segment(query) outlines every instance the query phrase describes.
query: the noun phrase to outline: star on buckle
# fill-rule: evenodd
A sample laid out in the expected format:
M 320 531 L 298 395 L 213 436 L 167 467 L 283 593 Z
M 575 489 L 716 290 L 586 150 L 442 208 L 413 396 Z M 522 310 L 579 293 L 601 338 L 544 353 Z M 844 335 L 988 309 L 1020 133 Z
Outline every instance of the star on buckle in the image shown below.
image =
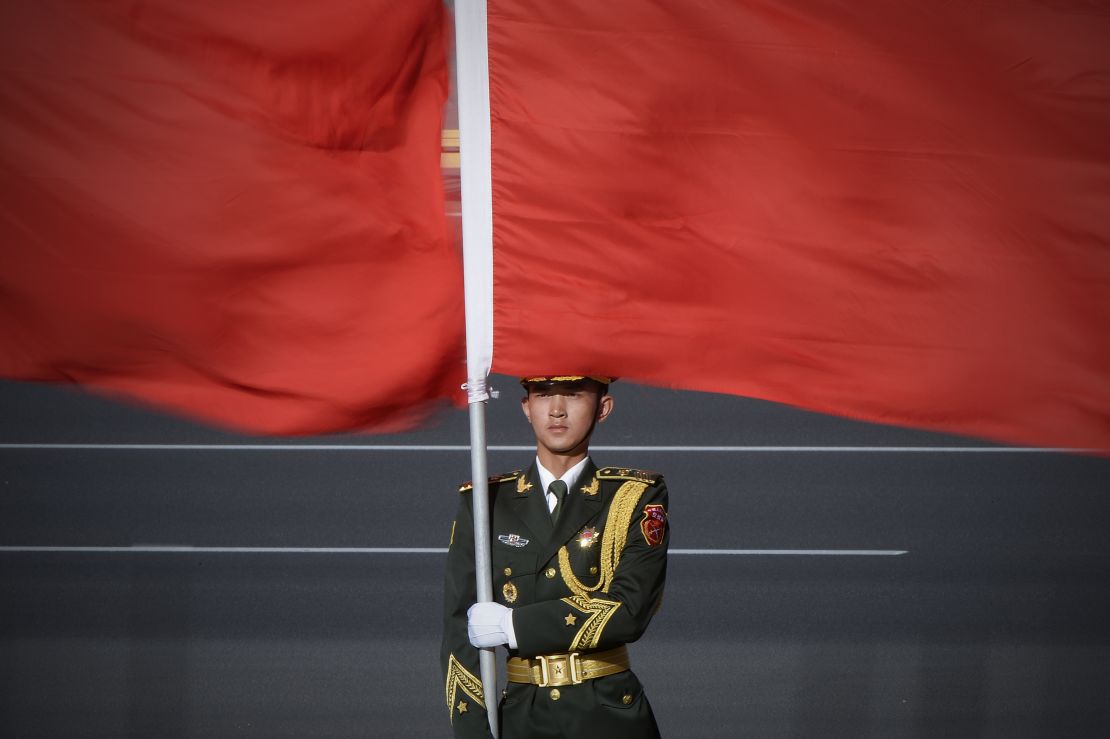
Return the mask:
M 541 679 L 539 684 L 541 688 L 550 686 L 575 685 L 582 683 L 581 670 L 579 659 L 579 653 L 575 652 L 568 655 L 539 655 L 541 674 Z

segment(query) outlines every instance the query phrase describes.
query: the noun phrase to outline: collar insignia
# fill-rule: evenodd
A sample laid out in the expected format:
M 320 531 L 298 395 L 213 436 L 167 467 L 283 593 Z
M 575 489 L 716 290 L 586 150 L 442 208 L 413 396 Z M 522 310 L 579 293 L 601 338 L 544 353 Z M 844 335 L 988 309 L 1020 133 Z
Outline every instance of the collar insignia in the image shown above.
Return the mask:
M 533 483 L 527 481 L 526 477 L 523 475 L 517 478 L 517 494 L 523 494 L 529 491 L 533 487 Z
M 525 546 L 529 543 L 528 539 L 523 538 L 519 535 L 514 533 L 515 534 L 502 534 L 498 536 L 498 541 L 509 546 L 520 548 Z
M 581 492 L 588 496 L 592 496 L 597 494 L 599 490 L 599 480 L 595 475 L 589 484 L 581 487 Z

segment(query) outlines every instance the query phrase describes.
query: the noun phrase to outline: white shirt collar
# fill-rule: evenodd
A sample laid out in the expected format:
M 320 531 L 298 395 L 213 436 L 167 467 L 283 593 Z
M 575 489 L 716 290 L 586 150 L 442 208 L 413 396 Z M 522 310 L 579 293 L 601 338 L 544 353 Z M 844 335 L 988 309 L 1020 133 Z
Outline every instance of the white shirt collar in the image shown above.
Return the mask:
M 586 457 L 567 471 L 565 474 L 558 478 L 544 467 L 537 456 L 536 461 L 537 470 L 543 490 L 546 493 L 551 483 L 556 479 L 562 479 L 567 485 L 567 489 L 571 490 L 586 465 L 589 461 L 589 456 Z

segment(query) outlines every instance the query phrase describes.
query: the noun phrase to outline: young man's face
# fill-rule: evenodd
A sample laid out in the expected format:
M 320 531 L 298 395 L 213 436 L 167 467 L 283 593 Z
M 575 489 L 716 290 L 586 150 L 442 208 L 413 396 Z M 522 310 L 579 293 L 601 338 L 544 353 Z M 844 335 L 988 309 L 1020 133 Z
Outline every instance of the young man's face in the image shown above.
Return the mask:
M 563 455 L 583 453 L 588 447 L 589 437 L 595 421 L 602 423 L 612 410 L 613 401 L 611 395 L 601 395 L 601 386 L 591 382 L 576 382 L 530 388 L 522 401 L 522 408 L 532 427 L 540 448 L 554 454 Z

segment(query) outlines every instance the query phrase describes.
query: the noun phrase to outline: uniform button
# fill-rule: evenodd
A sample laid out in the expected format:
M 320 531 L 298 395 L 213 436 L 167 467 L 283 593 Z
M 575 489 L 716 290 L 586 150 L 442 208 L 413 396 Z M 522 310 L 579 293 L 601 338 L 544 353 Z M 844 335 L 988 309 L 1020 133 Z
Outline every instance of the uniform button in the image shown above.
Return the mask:
M 556 570 L 552 567 L 548 567 L 545 572 L 545 576 L 549 579 L 553 579 L 556 575 Z
M 560 699 L 561 695 L 560 691 L 556 688 L 551 690 L 550 696 L 553 701 L 557 701 Z
M 595 566 L 591 566 L 589 570 L 591 574 L 596 575 L 598 572 L 598 568 Z
M 627 693 L 622 696 L 622 701 L 624 705 L 629 705 L 632 701 L 632 694 Z
M 505 576 L 511 576 L 512 574 L 512 570 L 510 567 L 506 567 L 503 571 Z

